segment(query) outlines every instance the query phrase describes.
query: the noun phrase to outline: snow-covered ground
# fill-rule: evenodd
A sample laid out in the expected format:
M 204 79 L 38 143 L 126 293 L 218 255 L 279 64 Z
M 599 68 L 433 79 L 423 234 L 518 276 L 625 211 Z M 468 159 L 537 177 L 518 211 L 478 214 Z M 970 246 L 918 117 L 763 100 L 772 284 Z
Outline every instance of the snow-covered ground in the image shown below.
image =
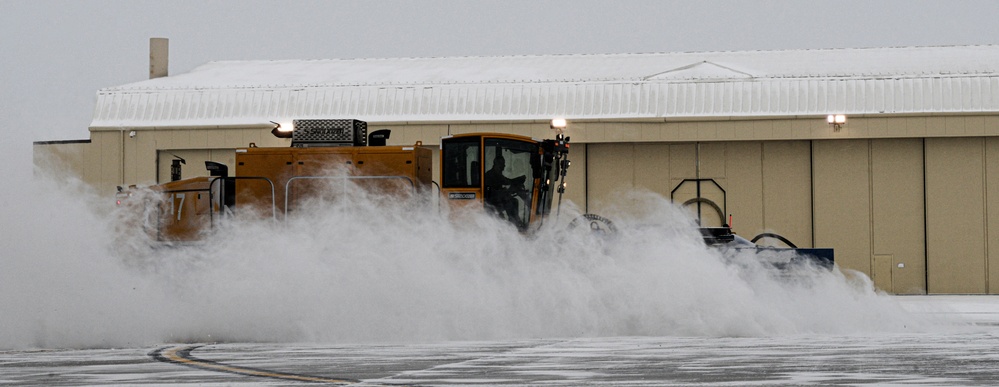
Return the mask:
M 24 191 L 45 205 L 11 207 L 2 238 L 6 249 L 0 283 L 0 384 L 32 385 L 237 384 L 287 384 L 302 381 L 362 381 L 368 384 L 470 385 L 520 384 L 595 385 L 897 384 L 992 385 L 999 377 L 999 298 L 991 296 L 886 296 L 875 292 L 869 278 L 856 272 L 803 267 L 784 272 L 759 260 L 759 254 L 731 254 L 707 248 L 685 214 L 661 196 L 628 197 L 648 211 L 613 217 L 620 232 L 610 239 L 553 228 L 528 237 L 486 215 L 457 224 L 434 209 L 407 202 L 390 211 L 387 204 L 361 202 L 348 206 L 318 206 L 276 226 L 267 222 L 230 223 L 203 246 L 157 249 L 128 238 L 117 219 L 65 197 L 66 189 L 40 183 Z
M 936 315 L 962 322 L 980 325 L 999 325 L 999 296 L 973 295 L 932 295 L 930 296 L 898 296 L 894 297 L 905 309 L 911 312 Z
M 920 385 L 925 386 L 994 385 L 999 376 L 999 296 L 901 296 L 892 298 L 915 315 L 932 316 L 935 324 L 908 332 L 841 334 L 809 334 L 750 337 L 699 337 L 695 336 L 548 338 L 498 341 L 474 341 L 396 344 L 277 344 L 265 343 L 165 344 L 156 348 L 14 351 L 0 352 L 0 384 L 33 385 L 93 385 L 178 384 L 227 385 L 294 384 L 304 379 L 365 385 L 735 385 Z M 157 361 L 153 358 L 178 348 L 188 351 L 185 363 Z

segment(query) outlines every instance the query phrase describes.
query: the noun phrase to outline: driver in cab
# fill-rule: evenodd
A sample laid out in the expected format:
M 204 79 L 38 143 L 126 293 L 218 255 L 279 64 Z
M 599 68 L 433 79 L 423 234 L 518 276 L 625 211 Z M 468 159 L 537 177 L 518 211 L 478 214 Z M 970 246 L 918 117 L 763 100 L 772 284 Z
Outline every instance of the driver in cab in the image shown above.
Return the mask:
M 526 179 L 524 175 L 514 178 L 508 178 L 503 173 L 506 167 L 506 163 L 505 158 L 501 155 L 497 155 L 493 161 L 492 168 L 485 173 L 485 182 L 486 190 L 485 201 L 489 205 L 497 212 L 501 214 L 505 214 L 507 219 L 516 223 L 520 223 L 518 207 L 516 197 L 520 196 L 526 201 L 526 190 L 523 185 Z

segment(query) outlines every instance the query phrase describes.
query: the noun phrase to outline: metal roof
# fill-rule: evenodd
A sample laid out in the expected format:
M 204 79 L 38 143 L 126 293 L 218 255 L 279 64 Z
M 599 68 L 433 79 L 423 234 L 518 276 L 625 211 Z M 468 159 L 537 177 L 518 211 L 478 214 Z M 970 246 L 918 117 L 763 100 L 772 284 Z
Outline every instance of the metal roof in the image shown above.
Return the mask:
M 102 89 L 98 93 L 92 128 L 123 127 L 235 126 L 303 118 L 349 117 L 375 122 L 430 122 L 546 120 L 556 115 L 574 119 L 663 119 L 824 115 L 829 113 L 882 114 L 999 112 L 999 45 L 805 50 L 524 56 L 210 62 L 184 74 Z

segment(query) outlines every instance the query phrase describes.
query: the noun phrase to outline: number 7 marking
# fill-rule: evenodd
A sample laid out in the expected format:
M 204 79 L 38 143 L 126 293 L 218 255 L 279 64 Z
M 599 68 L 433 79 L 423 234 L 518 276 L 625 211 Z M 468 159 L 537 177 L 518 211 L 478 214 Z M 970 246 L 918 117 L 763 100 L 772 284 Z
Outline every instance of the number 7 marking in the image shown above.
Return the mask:
M 176 213 L 178 222 L 181 219 L 181 215 L 184 202 L 186 195 L 185 193 L 175 193 L 174 196 L 174 200 L 172 200 L 172 209 Z M 176 204 L 176 199 L 179 198 L 181 203 Z

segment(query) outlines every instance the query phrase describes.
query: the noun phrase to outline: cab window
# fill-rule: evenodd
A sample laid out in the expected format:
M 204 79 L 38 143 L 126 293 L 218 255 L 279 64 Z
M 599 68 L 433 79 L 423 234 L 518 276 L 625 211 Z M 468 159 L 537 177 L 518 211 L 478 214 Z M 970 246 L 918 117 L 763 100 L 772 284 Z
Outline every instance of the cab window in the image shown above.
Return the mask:
M 442 188 L 478 188 L 481 183 L 480 140 L 477 136 L 470 138 L 448 139 L 442 143 Z

